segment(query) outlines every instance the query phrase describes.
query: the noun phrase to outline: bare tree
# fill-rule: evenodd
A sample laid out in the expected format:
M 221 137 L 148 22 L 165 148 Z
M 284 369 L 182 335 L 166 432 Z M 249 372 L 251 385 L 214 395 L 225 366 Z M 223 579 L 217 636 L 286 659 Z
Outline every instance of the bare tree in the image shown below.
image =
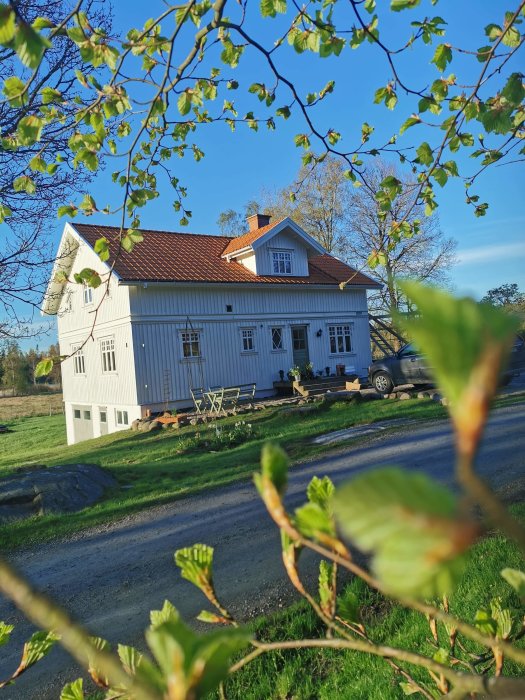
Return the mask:
M 349 235 L 346 241 L 346 255 L 355 267 L 366 266 L 370 261 L 370 256 L 379 253 L 373 274 L 383 285 L 383 289 L 370 295 L 370 306 L 377 311 L 387 312 L 391 309 L 407 310 L 407 302 L 396 285 L 396 279 L 407 278 L 443 285 L 449 284 L 449 271 L 455 260 L 456 243 L 454 239 L 447 238 L 440 228 L 437 216 L 425 217 L 422 204 L 414 204 L 413 183 L 401 174 L 391 165 L 379 161 L 366 171 L 367 186 L 351 191 L 346 212 L 349 230 Z M 402 184 L 402 190 L 394 200 L 389 211 L 383 211 L 375 195 L 380 191 L 382 182 L 389 176 L 395 176 Z M 407 237 L 400 231 L 398 236 L 393 235 L 395 222 L 402 221 L 406 218 L 410 225 L 419 222 L 419 234 Z
M 50 264 L 54 258 L 49 242 L 48 230 L 51 222 L 56 216 L 56 204 L 82 190 L 92 176 L 87 169 L 73 169 L 73 155 L 68 145 L 81 97 L 75 70 L 80 69 L 87 75 L 93 68 L 86 69 L 78 54 L 77 46 L 65 34 L 55 39 L 52 49 L 47 52 L 25 96 L 15 104 L 11 101 L 0 101 L 0 131 L 4 137 L 0 150 L 0 197 L 2 205 L 11 212 L 0 228 L 0 303 L 9 322 L 0 324 L 0 337 L 27 337 L 33 334 L 30 318 L 19 318 L 21 302 L 35 309 L 42 297 Z M 67 99 L 60 104 L 64 119 L 45 128 L 45 142 L 14 149 L 9 149 L 9 134 L 14 133 L 21 119 L 46 105 L 48 99 L 42 90 L 44 85 L 50 95 L 53 89 Z M 73 2 L 61 0 L 19 0 L 16 4 L 17 15 L 29 24 L 41 15 L 58 22 Z M 13 48 L 0 46 L 0 84 L 20 73 L 20 64 Z M 84 7 L 94 26 L 101 25 L 108 29 L 110 6 L 97 0 L 89 0 Z M 39 168 L 30 172 L 34 186 L 25 188 L 16 182 L 28 174 L 28 162 L 38 154 Z
M 328 156 L 313 169 L 306 166 L 301 168 L 296 179 L 290 186 L 280 190 L 263 193 L 263 209 L 277 219 L 289 216 L 314 238 L 329 252 L 345 258 L 348 229 L 347 212 L 350 192 L 349 181 L 344 175 L 345 165 L 343 161 L 332 156 Z

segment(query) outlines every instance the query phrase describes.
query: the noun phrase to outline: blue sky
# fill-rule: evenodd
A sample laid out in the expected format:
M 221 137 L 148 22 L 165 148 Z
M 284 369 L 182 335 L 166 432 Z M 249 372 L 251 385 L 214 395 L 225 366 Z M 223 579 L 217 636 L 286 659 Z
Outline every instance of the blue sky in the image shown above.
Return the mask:
M 241 209 L 246 201 L 259 199 L 262 190 L 283 187 L 292 181 L 300 164 L 300 150 L 293 145 L 293 135 L 306 130 L 300 121 L 280 122 L 274 133 L 261 129 L 257 134 L 241 125 L 234 135 L 225 124 L 205 126 L 197 139 L 207 156 L 197 164 L 187 157 L 177 163 L 176 173 L 188 188 L 187 206 L 194 214 L 187 231 L 216 234 L 218 214 L 226 208 Z M 464 202 L 464 187 L 459 183 L 452 183 L 439 192 L 439 217 L 443 232 L 458 241 L 458 262 L 449 272 L 456 291 L 480 297 L 486 290 L 507 282 L 515 282 L 525 290 L 525 211 L 523 191 L 523 163 L 502 167 L 492 167 L 474 188 L 482 201 L 489 200 L 490 206 L 485 218 L 476 219 Z M 335 91 L 316 113 L 316 119 L 321 128 L 333 128 L 342 133 L 341 148 L 350 148 L 358 141 L 362 121 L 375 125 L 378 141 L 394 133 L 414 109 L 411 101 L 400 95 L 398 107 L 392 112 L 372 103 L 374 91 L 392 77 L 384 58 L 367 45 L 356 51 L 345 49 L 339 58 L 320 59 L 312 55 L 297 56 L 287 47 L 279 55 L 279 68 L 294 80 L 303 93 L 321 88 L 330 78 L 336 81 Z M 442 0 L 434 9 L 424 0 L 418 11 L 391 16 L 383 31 L 386 43 L 399 45 L 410 20 L 438 13 L 449 22 L 447 41 L 474 49 L 484 44 L 483 27 L 491 21 L 501 21 L 504 7 L 489 0 Z M 422 88 L 439 75 L 429 63 L 432 49 L 427 54 L 418 49 L 402 56 L 399 65 L 403 77 L 413 86 Z M 125 3 L 115 3 L 114 30 L 142 25 L 146 18 L 160 13 L 165 6 L 160 0 L 150 0 L 145 14 L 143 1 L 129 0 Z M 162 185 L 161 196 L 142 213 L 142 227 L 181 230 L 172 208 L 170 187 Z M 268 75 L 260 58 L 248 50 L 236 72 L 241 88 L 235 97 L 245 109 L 259 110 L 257 101 L 243 97 L 241 91 L 254 81 L 268 82 Z M 112 164 L 94 181 L 91 191 L 100 207 L 119 200 L 120 190 L 111 184 Z M 253 12 L 248 24 L 268 47 L 281 24 L 262 19 Z M 424 140 L 415 127 L 406 133 L 404 145 Z M 456 58 L 449 69 L 462 76 L 467 64 Z M 120 223 L 100 215 L 84 219 L 87 223 Z M 52 236 L 55 247 L 64 224 L 62 220 L 53 225 Z M 283 91 L 275 104 L 286 104 L 289 100 Z M 53 335 L 39 340 L 40 347 L 53 340 Z M 516 61 L 512 69 L 523 70 L 523 64 Z

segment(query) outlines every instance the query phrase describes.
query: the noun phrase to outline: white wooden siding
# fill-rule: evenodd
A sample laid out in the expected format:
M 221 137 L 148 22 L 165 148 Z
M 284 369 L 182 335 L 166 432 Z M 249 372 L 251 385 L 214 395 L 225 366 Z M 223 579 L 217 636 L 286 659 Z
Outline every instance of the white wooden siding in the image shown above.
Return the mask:
M 289 251 L 292 255 L 292 276 L 308 276 L 309 272 L 307 250 L 303 242 L 295 235 L 286 231 L 275 235 L 266 243 L 256 249 L 256 264 L 257 274 L 262 275 L 274 275 L 272 253 L 274 250 Z
M 85 305 L 83 299 L 83 286 L 72 281 L 66 284 L 64 290 L 57 315 L 58 333 L 60 338 L 65 337 L 72 333 L 76 334 L 80 331 L 89 330 L 93 324 L 95 311 L 105 291 L 105 284 L 93 290 L 93 304 Z M 97 314 L 97 327 L 113 323 L 129 318 L 129 292 L 127 287 L 118 285 L 116 278 L 113 275 L 110 281 L 109 296 L 100 307 Z M 79 272 L 84 268 L 90 268 L 98 271 L 105 283 L 107 279 L 108 269 L 88 245 L 81 242 L 77 251 L 72 271 L 69 276 L 70 280 L 74 280 L 74 274 Z
M 166 287 L 150 285 L 130 288 L 138 403 L 158 411 L 168 398 L 170 405 L 189 405 L 190 386 L 233 385 L 256 382 L 258 391 L 268 393 L 279 378 L 280 368 L 286 373 L 293 365 L 291 325 L 307 325 L 309 356 L 315 370 L 322 370 L 329 365 L 334 373 L 336 364 L 354 365 L 359 373 L 365 374 L 370 360 L 366 291 L 361 289 L 329 290 L 313 288 L 308 289 L 246 288 L 240 289 L 220 287 Z M 330 355 L 327 323 L 350 323 L 352 327 L 352 354 Z M 192 328 L 201 333 L 202 363 L 182 358 L 181 333 Z M 242 352 L 241 328 L 254 328 L 256 348 L 254 353 Z M 271 327 L 283 327 L 283 351 L 272 351 Z M 234 312 L 226 313 L 226 304 L 231 304 Z M 323 330 L 319 338 L 317 330 Z

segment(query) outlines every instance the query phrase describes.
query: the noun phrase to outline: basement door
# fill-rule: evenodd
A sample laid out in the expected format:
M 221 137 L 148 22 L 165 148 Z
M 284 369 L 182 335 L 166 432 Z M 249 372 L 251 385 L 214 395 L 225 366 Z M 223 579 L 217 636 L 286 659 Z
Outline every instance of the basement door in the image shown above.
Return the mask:
M 291 326 L 292 338 L 293 362 L 294 366 L 304 367 L 309 361 L 307 326 L 305 325 Z
M 90 439 L 94 437 L 93 424 L 91 412 L 91 406 L 76 406 L 72 406 L 73 415 L 74 437 L 75 442 L 79 442 L 85 440 Z

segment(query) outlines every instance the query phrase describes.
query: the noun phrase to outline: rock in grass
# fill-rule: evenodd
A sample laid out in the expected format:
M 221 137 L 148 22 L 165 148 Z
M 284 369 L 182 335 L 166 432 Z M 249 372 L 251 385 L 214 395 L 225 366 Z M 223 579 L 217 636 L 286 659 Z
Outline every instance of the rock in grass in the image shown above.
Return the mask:
M 96 502 L 104 493 L 106 489 L 116 485 L 116 481 L 110 474 L 94 464 L 70 464 L 66 465 L 19 470 L 15 475 L 0 479 L 0 524 L 48 513 L 64 513 L 78 511 Z

